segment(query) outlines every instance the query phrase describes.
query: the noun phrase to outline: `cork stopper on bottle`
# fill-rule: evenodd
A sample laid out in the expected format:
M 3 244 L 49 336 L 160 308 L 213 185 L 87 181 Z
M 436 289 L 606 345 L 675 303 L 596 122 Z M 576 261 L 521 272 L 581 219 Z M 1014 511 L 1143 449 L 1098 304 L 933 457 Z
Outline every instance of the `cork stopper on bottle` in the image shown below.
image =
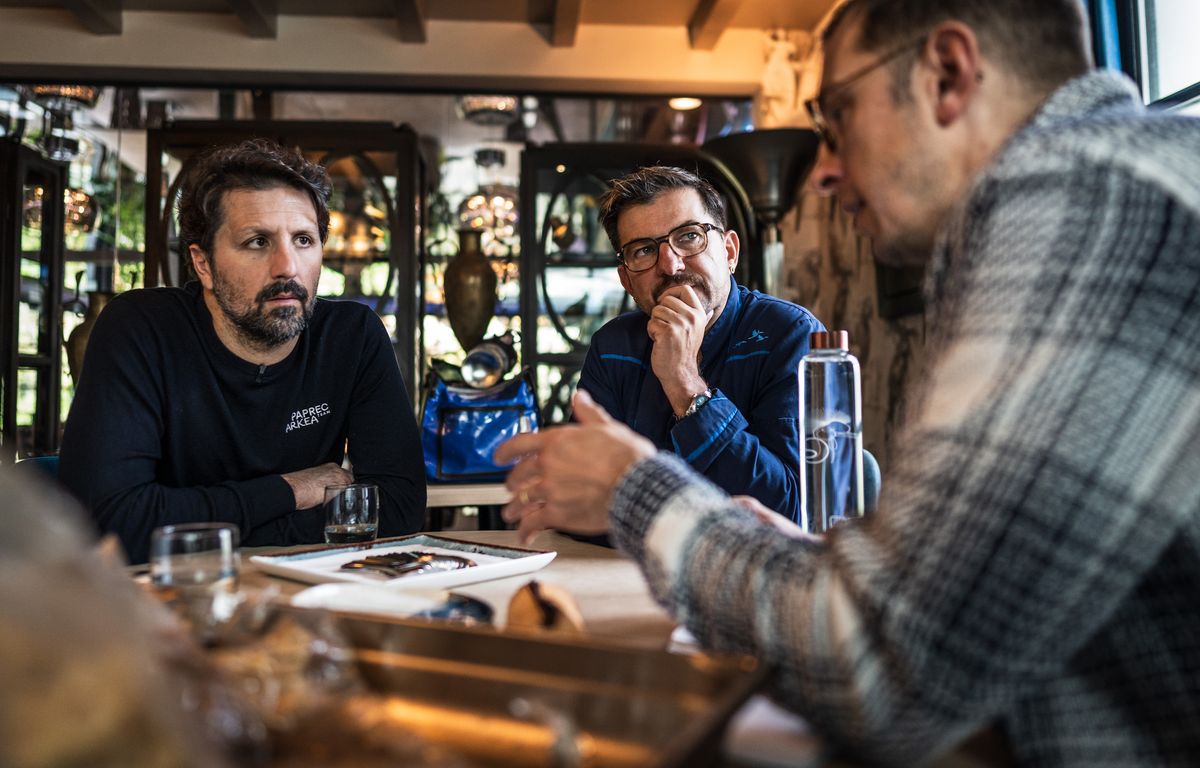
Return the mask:
M 840 349 L 845 351 L 849 351 L 849 335 L 847 330 L 838 330 L 836 331 L 821 331 L 810 333 L 810 349 Z

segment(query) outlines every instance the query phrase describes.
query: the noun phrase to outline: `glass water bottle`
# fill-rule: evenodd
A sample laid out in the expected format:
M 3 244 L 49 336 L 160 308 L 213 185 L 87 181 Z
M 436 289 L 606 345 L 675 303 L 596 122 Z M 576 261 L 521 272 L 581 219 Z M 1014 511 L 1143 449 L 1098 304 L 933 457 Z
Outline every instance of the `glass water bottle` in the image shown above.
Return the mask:
M 802 525 L 809 533 L 822 534 L 845 518 L 863 516 L 864 510 L 862 425 L 860 370 L 858 361 L 849 351 L 848 331 L 817 332 L 810 334 L 810 352 L 802 358 L 799 367 L 800 430 L 803 437 L 801 452 L 805 497 L 802 512 Z

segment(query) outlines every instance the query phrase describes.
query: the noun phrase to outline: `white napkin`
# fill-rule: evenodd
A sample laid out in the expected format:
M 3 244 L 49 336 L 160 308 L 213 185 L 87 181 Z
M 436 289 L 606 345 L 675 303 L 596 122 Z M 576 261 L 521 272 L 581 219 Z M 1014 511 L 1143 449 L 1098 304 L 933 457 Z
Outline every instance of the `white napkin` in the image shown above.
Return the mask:
M 442 605 L 450 594 L 443 590 L 398 589 L 394 586 L 371 585 L 352 583 L 328 583 L 312 587 L 292 596 L 292 604 L 299 607 L 361 612 L 397 616 L 410 616 Z

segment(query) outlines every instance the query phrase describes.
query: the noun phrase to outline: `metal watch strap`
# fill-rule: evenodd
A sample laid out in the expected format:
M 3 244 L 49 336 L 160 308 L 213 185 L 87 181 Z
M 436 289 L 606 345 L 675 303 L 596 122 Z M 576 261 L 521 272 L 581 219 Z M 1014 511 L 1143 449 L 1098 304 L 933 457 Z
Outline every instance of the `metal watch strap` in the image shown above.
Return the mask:
M 682 419 L 693 415 L 711 399 L 712 395 L 711 387 L 693 396 L 688 407 L 680 418 Z

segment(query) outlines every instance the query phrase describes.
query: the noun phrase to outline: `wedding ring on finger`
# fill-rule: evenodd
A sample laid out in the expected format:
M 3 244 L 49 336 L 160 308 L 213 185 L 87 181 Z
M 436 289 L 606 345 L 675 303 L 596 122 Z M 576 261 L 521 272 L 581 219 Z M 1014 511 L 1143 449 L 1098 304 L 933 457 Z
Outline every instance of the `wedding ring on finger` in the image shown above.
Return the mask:
M 530 500 L 529 495 L 527 489 L 522 489 L 518 495 L 518 500 L 523 504 L 529 504 Z

